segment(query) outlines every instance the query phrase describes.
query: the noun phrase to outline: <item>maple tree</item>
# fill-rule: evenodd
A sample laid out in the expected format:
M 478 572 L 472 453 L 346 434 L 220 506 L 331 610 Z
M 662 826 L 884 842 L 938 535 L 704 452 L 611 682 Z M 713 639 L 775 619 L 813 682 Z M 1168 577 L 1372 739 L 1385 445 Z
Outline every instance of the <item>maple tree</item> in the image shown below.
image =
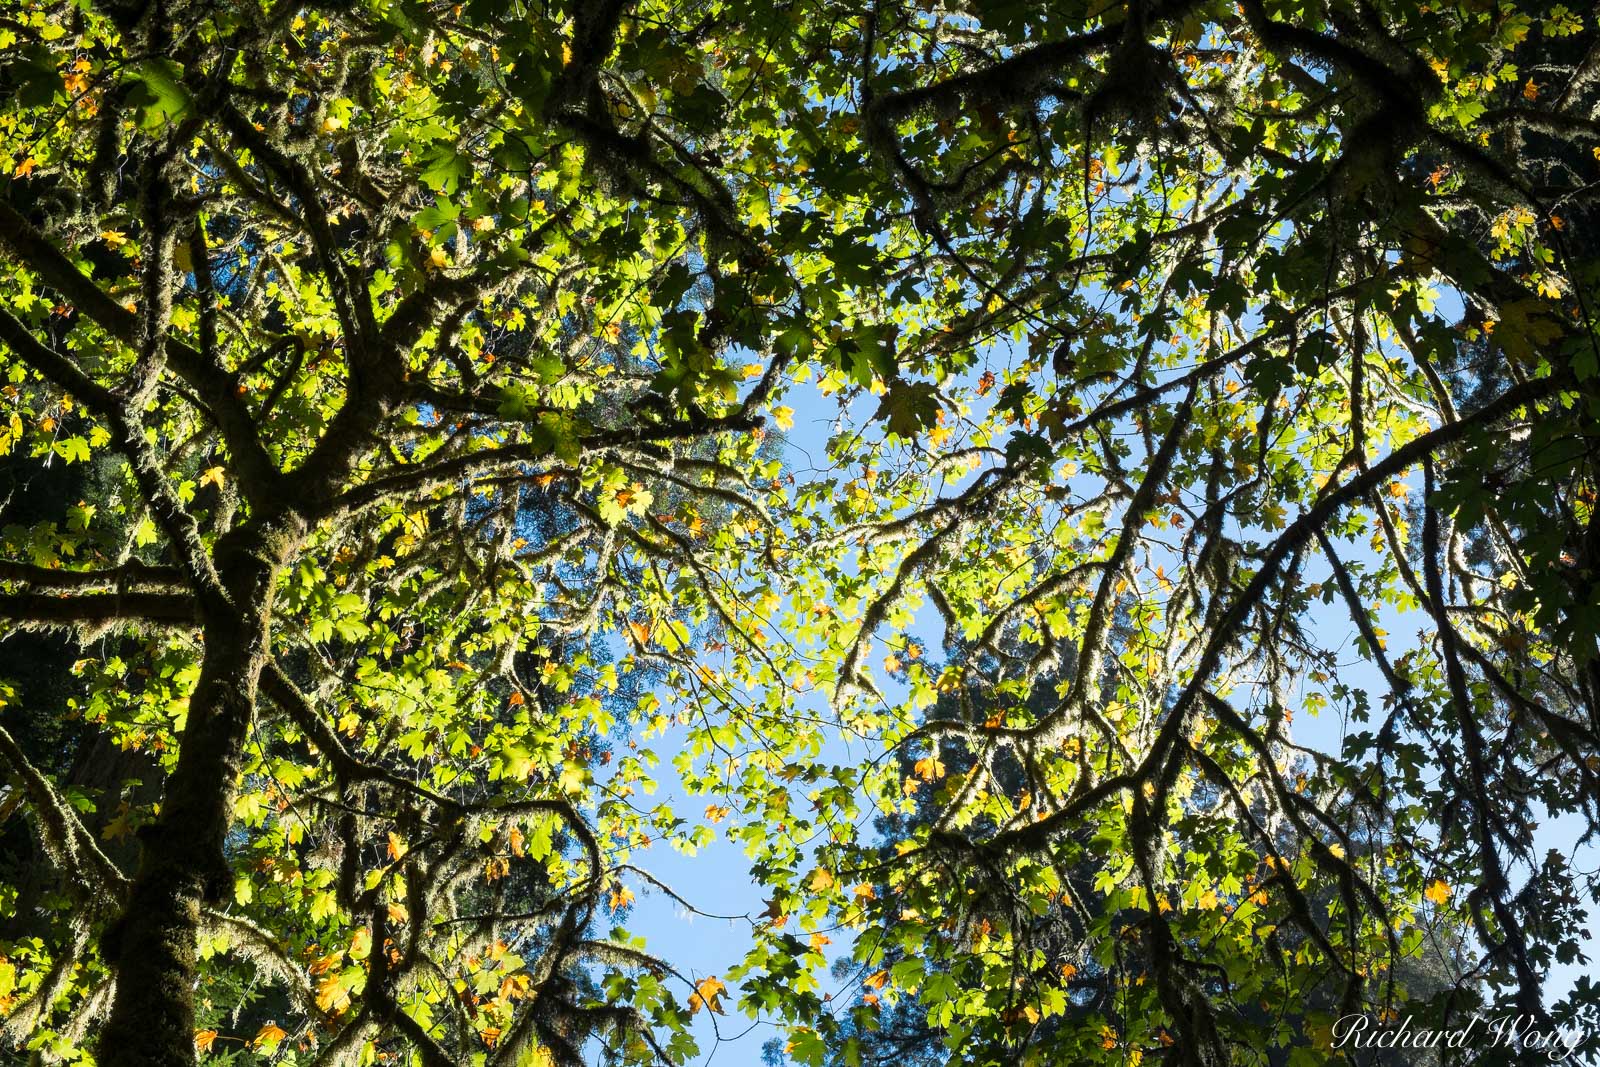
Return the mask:
M 802 1064 L 878 1062 L 899 1028 L 952 1063 L 1323 1063 L 1340 1013 L 1448 1022 L 1490 1008 L 1599 1031 L 1594 986 L 1547 997 L 1543 974 L 1580 956 L 1586 876 L 1533 836 L 1546 815 L 1600 819 L 1600 527 L 1594 516 L 1600 353 L 1589 301 L 1599 271 L 1600 31 L 1590 13 L 1518 0 L 1174 0 L 838 4 L 153 3 L 4 1 L 0 30 L 0 455 L 17 486 L 0 532 L 0 635 L 37 662 L 0 669 L 8 876 L 0 901 L 0 1037 L 44 1059 L 122 1065 L 196 1062 L 545 1064 L 690 1062 L 696 1026 L 742 1010 L 783 1027 L 775 1054 Z M 694 897 L 648 872 L 650 848 L 700 849 L 719 837 L 744 849 L 767 911 L 749 918 L 749 953 L 718 975 L 686 974 L 619 925 L 638 889 Z M 826 446 L 804 468 L 780 443 L 804 413 L 837 402 Z M 1351 723 L 1341 746 L 1304 747 L 1295 732 L 1319 712 Z M 663 776 L 696 800 L 687 811 L 646 798 Z

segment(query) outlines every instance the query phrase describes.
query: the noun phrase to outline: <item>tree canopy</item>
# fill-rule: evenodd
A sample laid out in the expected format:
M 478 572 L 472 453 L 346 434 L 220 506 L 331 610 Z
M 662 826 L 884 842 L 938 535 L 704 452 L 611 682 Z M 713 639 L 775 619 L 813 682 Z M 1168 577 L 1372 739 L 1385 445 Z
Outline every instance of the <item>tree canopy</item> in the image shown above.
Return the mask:
M 1535 837 L 1543 819 L 1600 820 L 1600 526 L 1595 515 L 1600 347 L 1590 304 L 1600 269 L 1600 31 L 1593 13 L 1525 0 L 1138 0 L 812 3 L 4 0 L 0 5 L 0 523 L 0 1038 L 30 1062 L 565 1065 L 695 1063 L 695 1017 L 744 1012 L 781 1028 L 771 1056 L 799 1064 L 1328 1063 L 1338 1016 L 1449 1023 L 1490 1010 L 1600 1034 L 1596 988 L 1551 995 L 1546 973 L 1579 958 L 1594 879 Z M 717 976 L 690 975 L 622 926 L 636 893 L 696 894 L 651 874 L 650 855 L 722 839 L 742 847 L 766 911 L 746 916 L 747 953 Z M 1345 724 L 1331 744 L 1305 743 L 1312 716 Z M 785 443 L 825 422 L 814 451 Z

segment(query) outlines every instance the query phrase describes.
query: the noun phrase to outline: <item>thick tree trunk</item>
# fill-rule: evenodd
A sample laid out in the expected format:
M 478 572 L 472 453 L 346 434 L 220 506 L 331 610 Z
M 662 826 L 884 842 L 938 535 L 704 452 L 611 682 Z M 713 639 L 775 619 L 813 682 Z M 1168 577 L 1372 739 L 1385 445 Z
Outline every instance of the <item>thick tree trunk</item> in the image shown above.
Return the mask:
M 216 561 L 230 600 L 209 606 L 205 613 L 203 666 L 191 701 L 177 767 L 168 781 L 159 820 L 141 834 L 143 848 L 140 866 L 126 910 L 106 938 L 105 954 L 118 973 L 112 1015 L 101 1036 L 96 1060 L 104 1067 L 175 1067 L 196 1062 L 194 1008 L 197 933 L 202 905 L 223 900 L 232 890 L 232 876 L 223 851 L 245 745 L 253 719 L 258 680 L 267 656 L 273 584 L 289 549 L 285 542 L 259 537 L 218 545 Z

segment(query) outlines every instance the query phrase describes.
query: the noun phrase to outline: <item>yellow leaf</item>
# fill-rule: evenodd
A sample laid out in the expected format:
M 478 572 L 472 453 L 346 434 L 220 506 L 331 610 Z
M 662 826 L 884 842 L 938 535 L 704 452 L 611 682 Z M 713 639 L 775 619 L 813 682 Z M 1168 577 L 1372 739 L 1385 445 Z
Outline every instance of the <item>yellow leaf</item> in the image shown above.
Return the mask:
M 933 754 L 915 762 L 913 767 L 914 773 L 925 781 L 931 782 L 946 776 L 946 766 Z
M 1426 899 L 1437 905 L 1443 905 L 1450 899 L 1452 892 L 1450 885 L 1442 879 L 1436 879 L 1425 888 L 1424 895 Z
M 116 248 L 123 245 L 128 241 L 125 233 L 121 231 L 111 230 L 101 231 L 100 236 L 104 242 L 112 248 Z
M 791 407 L 781 406 L 773 409 L 772 414 L 776 425 L 782 430 L 791 430 L 794 424 L 794 411 Z
M 618 885 L 612 889 L 608 901 L 609 910 L 615 912 L 635 900 L 634 894 L 627 887 Z
M 200 1030 L 195 1033 L 194 1038 L 196 1049 L 201 1052 L 209 1051 L 218 1036 L 218 1031 L 213 1029 Z
M 387 836 L 387 855 L 392 860 L 400 860 L 406 853 L 407 847 L 400 837 L 394 832 L 390 831 Z
M 220 466 L 215 466 L 205 470 L 201 475 L 199 479 L 199 484 L 203 485 L 208 484 L 213 484 L 220 489 L 224 486 L 224 468 Z
M 316 994 L 316 1003 L 321 1010 L 333 1014 L 340 1014 L 350 1005 L 350 995 L 338 974 L 328 974 L 318 984 Z
M 695 1013 L 703 1007 L 715 1014 L 725 1014 L 721 1006 L 720 999 L 722 993 L 726 992 L 726 986 L 716 976 L 710 976 L 698 982 L 693 993 L 689 999 L 691 1014 Z
M 352 934 L 348 953 L 353 960 L 360 960 L 365 958 L 370 954 L 372 946 L 372 936 L 370 930 L 366 927 L 359 927 Z
M 252 1042 L 255 1047 L 274 1047 L 287 1036 L 287 1032 L 274 1022 L 268 1022 L 261 1027 Z
M 825 892 L 836 884 L 833 874 L 824 868 L 818 868 L 811 877 L 809 884 L 810 889 L 815 892 Z

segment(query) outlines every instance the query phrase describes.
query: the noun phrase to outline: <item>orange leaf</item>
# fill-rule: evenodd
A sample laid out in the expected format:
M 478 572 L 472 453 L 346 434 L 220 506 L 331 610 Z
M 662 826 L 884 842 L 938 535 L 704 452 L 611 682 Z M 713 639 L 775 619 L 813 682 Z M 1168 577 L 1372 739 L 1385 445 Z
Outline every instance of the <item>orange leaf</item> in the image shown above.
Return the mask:
M 308 968 L 308 973 L 314 977 L 322 976 L 330 971 L 340 963 L 343 954 L 337 951 L 323 956 L 314 961 Z
M 722 981 L 714 976 L 710 976 L 696 983 L 694 992 L 689 999 L 691 1015 L 704 1007 L 714 1014 L 725 1014 L 721 1006 L 720 999 L 722 993 L 726 992 L 726 987 Z
M 217 1030 L 210 1029 L 208 1030 L 200 1030 L 195 1033 L 194 1038 L 196 1049 L 201 1052 L 209 1051 L 219 1035 Z
M 316 994 L 316 1003 L 321 1010 L 335 1014 L 342 1013 L 350 1004 L 350 995 L 339 975 L 329 974 L 318 983 Z
M 274 1022 L 268 1022 L 261 1027 L 251 1044 L 257 1047 L 274 1047 L 287 1036 L 287 1032 Z

